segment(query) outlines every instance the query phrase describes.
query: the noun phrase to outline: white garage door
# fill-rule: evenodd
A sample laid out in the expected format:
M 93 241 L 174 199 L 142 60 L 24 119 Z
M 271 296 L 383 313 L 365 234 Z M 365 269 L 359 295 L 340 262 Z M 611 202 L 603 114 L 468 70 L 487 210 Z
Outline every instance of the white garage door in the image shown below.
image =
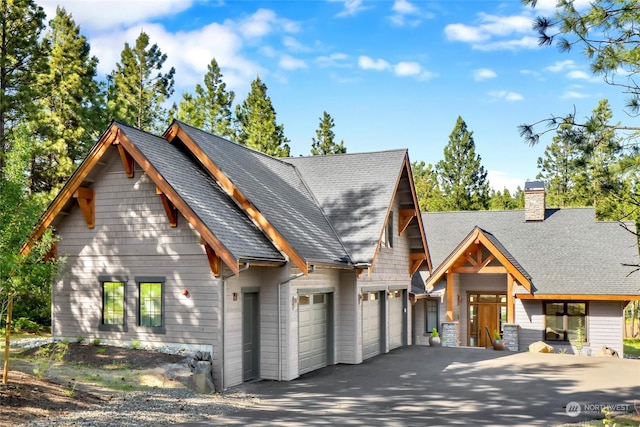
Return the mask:
M 380 346 L 381 312 L 380 292 L 362 292 L 362 329 L 363 333 L 362 340 L 362 346 L 363 360 L 374 356 L 380 354 Z
M 299 295 L 299 374 L 309 372 L 327 365 L 327 295 L 322 293 L 306 295 Z
M 392 349 L 402 346 L 403 341 L 402 338 L 404 318 L 403 311 L 404 306 L 402 298 L 403 294 L 402 290 L 389 291 L 389 348 Z

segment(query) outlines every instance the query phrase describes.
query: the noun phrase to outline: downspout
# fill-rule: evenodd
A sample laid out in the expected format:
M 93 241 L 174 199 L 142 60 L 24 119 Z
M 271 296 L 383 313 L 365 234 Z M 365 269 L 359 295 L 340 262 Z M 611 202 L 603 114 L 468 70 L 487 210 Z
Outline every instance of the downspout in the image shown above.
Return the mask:
M 225 372 L 225 336 L 226 314 L 226 283 L 227 279 L 235 275 L 235 273 L 232 273 L 222 277 L 222 301 L 221 303 L 222 307 L 221 331 L 222 329 L 221 346 L 221 371 L 220 375 L 221 381 L 221 389 L 225 390 L 224 374 Z M 250 265 L 249 263 L 245 263 L 245 264 L 242 268 L 238 270 L 238 274 L 249 269 Z
M 279 283 L 277 293 L 277 308 L 278 314 L 277 318 L 278 324 L 278 338 L 277 342 L 278 346 L 278 381 L 282 381 L 282 355 L 281 344 L 282 340 L 281 315 L 281 286 L 305 275 L 306 274 L 302 272 L 291 276 L 283 281 Z M 314 273 L 316 267 L 312 264 L 308 270 L 308 274 Z

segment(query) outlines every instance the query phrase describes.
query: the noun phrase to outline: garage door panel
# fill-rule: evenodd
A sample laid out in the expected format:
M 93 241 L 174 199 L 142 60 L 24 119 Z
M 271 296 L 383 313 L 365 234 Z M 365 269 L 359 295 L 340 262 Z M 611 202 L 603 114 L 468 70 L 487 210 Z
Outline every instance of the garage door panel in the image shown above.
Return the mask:
M 390 291 L 389 298 L 389 348 L 392 349 L 402 346 L 403 341 L 402 338 L 403 333 L 404 313 L 403 314 L 404 309 L 403 294 L 402 290 L 398 290 L 394 291 Z
M 381 325 L 381 304 L 379 292 L 363 292 L 362 315 L 362 328 L 363 334 L 362 339 L 363 351 L 363 360 L 372 357 L 380 353 L 380 349 L 381 339 L 380 335 Z
M 328 298 L 326 294 L 315 294 L 307 296 L 301 296 L 300 301 L 304 303 L 299 304 L 299 373 L 302 374 L 323 367 L 327 365 L 327 302 Z

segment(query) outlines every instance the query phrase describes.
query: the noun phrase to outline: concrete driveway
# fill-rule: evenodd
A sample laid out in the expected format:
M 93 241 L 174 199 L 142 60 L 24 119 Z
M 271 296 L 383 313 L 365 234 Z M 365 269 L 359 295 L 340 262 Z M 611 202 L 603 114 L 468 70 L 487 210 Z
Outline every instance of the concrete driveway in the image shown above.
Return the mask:
M 552 425 L 598 418 L 598 405 L 611 404 L 624 408 L 636 399 L 640 410 L 640 361 L 568 355 L 499 352 L 481 349 L 428 347 L 413 346 L 399 349 L 366 361 L 362 364 L 332 366 L 313 372 L 291 382 L 260 381 L 232 388 L 228 392 L 243 392 L 260 399 L 257 405 L 215 420 L 224 425 L 387 425 L 391 426 L 474 425 Z M 568 415 L 566 408 L 570 402 L 577 402 L 580 413 L 573 417 Z

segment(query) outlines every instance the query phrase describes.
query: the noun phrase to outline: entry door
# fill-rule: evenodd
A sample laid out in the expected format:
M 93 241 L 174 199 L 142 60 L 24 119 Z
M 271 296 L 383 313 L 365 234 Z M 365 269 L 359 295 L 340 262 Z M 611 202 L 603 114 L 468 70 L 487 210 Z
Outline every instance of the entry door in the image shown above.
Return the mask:
M 242 337 L 243 347 L 243 381 L 259 378 L 259 296 L 258 292 L 251 292 L 249 293 L 243 293 L 243 333 Z
M 494 331 L 498 329 L 498 306 L 495 304 L 488 303 L 490 304 L 478 304 L 478 333 L 479 337 L 478 344 L 479 347 L 491 347 L 491 338 L 487 336 L 486 329 L 488 326 L 489 332 L 493 335 Z

